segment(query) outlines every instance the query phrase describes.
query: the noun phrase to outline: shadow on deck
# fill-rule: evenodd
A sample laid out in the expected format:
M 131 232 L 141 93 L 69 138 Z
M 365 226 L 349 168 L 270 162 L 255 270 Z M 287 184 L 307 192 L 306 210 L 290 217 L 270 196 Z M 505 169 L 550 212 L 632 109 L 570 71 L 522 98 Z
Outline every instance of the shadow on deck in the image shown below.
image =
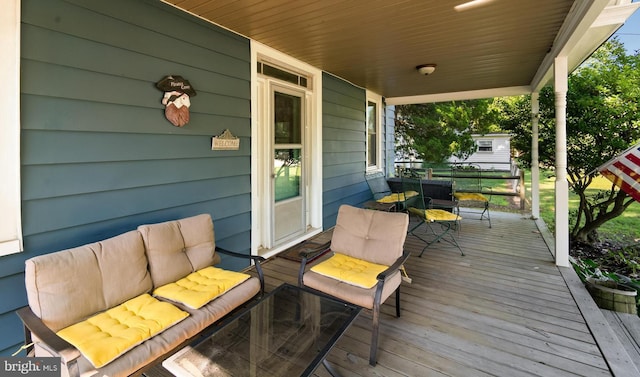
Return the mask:
M 638 376 L 638 371 L 613 334 L 603 317 L 572 270 L 555 266 L 553 257 L 545 241 L 545 229 L 539 230 L 535 221 L 518 214 L 492 212 L 492 229 L 488 228 L 486 221 L 472 221 L 473 213 L 465 216 L 458 240 L 465 253 L 463 257 L 455 247 L 446 243 L 435 243 L 418 259 L 423 244 L 412 236 L 407 239 L 405 247 L 413 251 L 405 267 L 413 283 L 403 283 L 401 289 L 402 317 L 395 318 L 392 298 L 382 307 L 378 364 L 374 369 L 368 365 L 371 315 L 365 310 L 333 349 L 328 358 L 343 376 L 612 376 Z M 298 263 L 275 256 L 264 265 L 268 290 L 284 282 L 297 284 Z M 320 367 L 316 376 L 328 376 L 327 372 Z

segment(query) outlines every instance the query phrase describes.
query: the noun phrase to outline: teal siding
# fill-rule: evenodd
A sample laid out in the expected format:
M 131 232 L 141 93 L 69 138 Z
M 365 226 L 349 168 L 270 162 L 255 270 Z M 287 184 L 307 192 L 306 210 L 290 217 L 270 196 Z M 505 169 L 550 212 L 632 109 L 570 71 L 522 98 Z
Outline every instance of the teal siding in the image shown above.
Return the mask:
M 22 341 L 22 329 L 13 311 L 26 304 L 23 271 L 26 258 L 104 239 L 135 228 L 141 224 L 168 220 L 209 212 L 214 219 L 217 242 L 222 246 L 249 254 L 250 250 L 251 198 L 250 175 L 250 45 L 248 40 L 178 11 L 158 1 L 136 0 L 24 0 L 22 4 L 21 150 L 23 228 L 25 252 L 0 258 L 0 333 L 0 355 L 10 355 Z M 191 100 L 191 121 L 183 128 L 176 128 L 165 119 L 161 93 L 154 84 L 168 74 L 181 75 L 190 81 L 198 93 Z M 211 151 L 211 138 L 228 128 L 240 138 L 240 151 Z M 226 267 L 237 269 L 247 266 L 239 261 L 226 261 Z
M 332 75 L 323 74 L 323 216 L 323 227 L 326 229 L 334 226 L 339 206 L 343 204 L 359 206 L 372 197 L 364 179 L 364 174 L 366 166 L 366 131 L 365 127 L 366 107 L 366 91 Z

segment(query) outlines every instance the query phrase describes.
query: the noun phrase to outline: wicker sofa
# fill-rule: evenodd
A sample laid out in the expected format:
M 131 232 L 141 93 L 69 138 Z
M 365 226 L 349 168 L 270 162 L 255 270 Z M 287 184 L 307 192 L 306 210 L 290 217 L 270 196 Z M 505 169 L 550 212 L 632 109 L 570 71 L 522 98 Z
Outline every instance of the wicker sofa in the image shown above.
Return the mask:
M 34 343 L 28 351 L 30 356 L 61 356 L 63 376 L 123 376 L 139 374 L 150 366 L 159 362 L 196 337 L 205 329 L 261 293 L 264 288 L 264 280 L 260 266 L 260 258 L 230 252 L 215 246 L 213 223 L 208 213 L 183 219 L 150 225 L 141 225 L 137 229 L 106 240 L 32 258 L 26 261 L 25 272 L 28 305 L 17 312 L 25 326 L 26 344 Z M 118 310 L 127 312 L 132 300 L 152 300 L 160 316 L 177 312 L 179 317 L 160 330 L 154 329 L 150 338 L 125 346 L 121 352 L 102 365 L 81 346 L 73 346 L 68 340 L 66 331 L 89 323 L 88 328 L 99 327 L 90 321 Z M 225 288 L 223 283 L 219 283 L 217 296 L 196 309 L 177 300 L 156 297 L 157 287 L 173 286 L 197 273 L 209 269 L 220 261 L 219 253 L 254 259 L 258 277 L 248 275 L 240 282 Z M 90 336 L 111 337 L 109 330 L 95 330 L 104 332 Z M 117 347 L 108 346 L 110 354 Z

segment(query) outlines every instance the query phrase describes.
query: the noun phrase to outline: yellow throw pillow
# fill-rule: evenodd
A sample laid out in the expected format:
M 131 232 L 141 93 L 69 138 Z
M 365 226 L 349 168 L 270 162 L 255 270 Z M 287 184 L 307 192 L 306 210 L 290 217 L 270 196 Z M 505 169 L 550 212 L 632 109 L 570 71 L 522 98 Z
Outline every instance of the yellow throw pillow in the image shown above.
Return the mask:
M 182 303 L 193 309 L 198 309 L 222 294 L 248 279 L 250 275 L 238 272 L 230 271 L 215 267 L 208 267 L 190 274 L 184 278 L 172 283 L 159 287 L 154 290 L 153 294 L 158 297 L 166 298 L 172 301 Z
M 391 203 L 404 202 L 405 200 L 418 195 L 419 194 L 415 191 L 408 191 L 404 193 L 394 193 L 386 196 L 377 200 L 377 202 L 382 203 Z
M 143 294 L 118 306 L 61 330 L 56 334 L 73 345 L 97 368 L 104 366 L 137 345 L 186 318 L 189 314 L 166 302 L 162 302 L 147 294 Z
M 486 196 L 480 193 L 456 193 L 455 192 L 454 197 L 460 201 L 473 201 L 488 202 L 488 200 Z
M 457 215 L 447 211 L 439 209 L 430 209 L 426 211 L 425 216 L 426 220 L 431 222 L 438 221 L 457 221 L 461 219 L 461 217 Z
M 368 289 L 374 287 L 377 283 L 377 275 L 386 270 L 388 266 L 373 263 L 339 253 L 335 253 L 332 257 L 312 267 L 310 271 L 339 280 L 352 285 Z
M 423 218 L 428 222 L 443 221 L 457 221 L 463 219 L 457 215 L 447 211 L 439 209 L 431 209 L 425 210 L 417 208 L 413 207 L 409 208 L 409 212 Z

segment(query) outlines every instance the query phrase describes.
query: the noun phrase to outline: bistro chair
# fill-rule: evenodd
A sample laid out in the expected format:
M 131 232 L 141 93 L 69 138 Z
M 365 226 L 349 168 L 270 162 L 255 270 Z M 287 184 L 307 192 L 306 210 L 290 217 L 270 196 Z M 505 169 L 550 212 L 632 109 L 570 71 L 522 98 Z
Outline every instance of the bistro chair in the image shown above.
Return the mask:
M 420 258 L 425 250 L 431 245 L 436 242 L 445 241 L 457 247 L 463 256 L 464 254 L 456 239 L 456 235 L 459 231 L 461 217 L 457 213 L 444 210 L 432 208 L 432 199 L 424 196 L 421 181 L 407 178 L 402 179 L 403 190 L 412 190 L 419 193 L 416 197 L 410 198 L 407 202 L 408 213 L 417 218 L 418 222 L 407 233 L 414 236 L 422 241 L 426 244 L 419 255 Z M 423 224 L 428 231 L 434 236 L 429 240 L 423 236 L 424 232 L 417 232 Z
M 407 214 L 369 210 L 342 205 L 339 210 L 331 242 L 331 256 L 313 265 L 305 272 L 307 260 L 314 257 L 305 253 L 301 253 L 302 260 L 298 278 L 300 286 L 305 286 L 325 293 L 350 303 L 372 310 L 373 322 L 369 364 L 375 366 L 377 362 L 377 350 L 380 310 L 381 305 L 395 290 L 396 294 L 396 316 L 400 317 L 400 285 L 402 281 L 401 269 L 410 254 L 404 251 L 404 242 L 406 238 L 409 220 Z
M 490 200 L 491 202 L 492 191 L 491 187 L 482 185 L 482 169 L 477 165 L 470 164 L 468 165 L 456 165 L 452 166 L 452 184 L 454 191 L 453 195 L 458 204 L 458 214 L 460 205 L 472 206 L 479 204 L 482 209 L 479 220 L 488 220 L 489 229 L 492 227 L 489 208 Z
M 392 192 L 392 191 L 382 171 L 370 174 L 366 174 L 365 179 L 369 187 L 375 201 L 380 204 L 394 204 L 394 210 L 400 212 L 406 210 L 405 201 L 411 197 L 417 195 L 416 191 L 408 192 Z

